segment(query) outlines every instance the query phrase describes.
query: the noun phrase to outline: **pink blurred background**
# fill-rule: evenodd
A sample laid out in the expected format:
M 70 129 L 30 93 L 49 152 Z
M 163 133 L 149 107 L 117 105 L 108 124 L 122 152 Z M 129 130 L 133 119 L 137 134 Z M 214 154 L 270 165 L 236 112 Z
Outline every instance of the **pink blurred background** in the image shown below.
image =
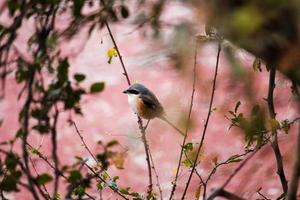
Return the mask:
M 140 136 L 136 116 L 130 109 L 127 102 L 127 97 L 122 92 L 127 86 L 118 58 L 114 58 L 111 65 L 107 63 L 107 50 L 113 46 L 110 37 L 105 29 L 93 31 L 89 39 L 86 35 L 87 30 L 83 28 L 76 38 L 69 42 L 61 42 L 62 53 L 70 58 L 71 69 L 70 76 L 78 72 L 86 74 L 87 78 L 82 85 L 87 89 L 94 81 L 104 81 L 106 85 L 105 90 L 98 94 L 85 96 L 81 103 L 83 116 L 72 116 L 90 149 L 96 154 L 99 150 L 96 144 L 99 140 L 106 142 L 116 138 L 120 143 L 119 151 L 126 153 L 124 169 L 109 168 L 108 173 L 120 176 L 119 185 L 125 187 L 130 187 L 135 191 L 142 193 L 146 191 L 148 180 L 147 168 L 144 149 Z M 144 84 L 154 92 L 162 103 L 171 121 L 183 129 L 188 110 L 192 88 L 193 51 L 192 38 L 181 38 L 186 41 L 186 59 L 181 69 L 176 69 L 170 55 L 174 46 L 170 40 L 174 35 L 173 26 L 187 21 L 193 24 L 195 33 L 203 33 L 203 25 L 195 19 L 200 19 L 191 8 L 175 2 L 165 10 L 162 20 L 170 25 L 163 28 L 161 38 L 155 40 L 149 36 L 149 30 L 143 28 L 136 31 L 131 18 L 121 23 L 111 25 L 113 33 L 118 44 L 131 80 Z M 245 95 L 243 82 L 235 78 L 223 53 L 221 53 L 220 63 L 212 115 L 209 124 L 200 163 L 196 168 L 205 179 L 213 167 L 213 160 L 217 157 L 219 162 L 225 160 L 232 155 L 242 153 L 245 145 L 243 132 L 236 128 L 228 130 L 230 123 L 224 116 L 228 114 L 228 110 L 233 110 L 237 100 L 242 102 L 240 109 L 247 114 L 253 105 Z M 272 199 L 279 196 L 282 190 L 276 170 L 276 164 L 271 147 L 267 144 L 258 154 L 253 157 L 226 188 L 248 199 L 260 198 L 256 192 L 260 187 L 263 194 Z M 150 124 L 147 130 L 147 137 L 163 191 L 164 200 L 169 196 L 175 174 L 183 137 L 162 121 L 155 119 Z M 208 108 L 216 59 L 217 49 L 216 44 L 211 43 L 201 46 L 197 58 L 197 71 L 196 90 L 192 115 L 192 126 L 189 132 L 188 142 L 200 142 L 200 140 Z M 0 128 L 1 142 L 11 139 L 19 128 L 18 119 L 18 113 L 23 104 L 23 99 L 17 100 L 17 96 L 23 85 L 16 85 L 13 74 L 7 80 L 5 99 L 0 102 L 0 116 L 4 121 Z M 60 165 L 76 163 L 74 156 L 89 157 L 73 127 L 66 122 L 70 113 L 62 113 L 59 119 L 58 128 L 58 148 Z M 252 68 L 253 57 L 246 52 L 238 50 L 237 59 L 245 66 L 244 70 L 252 77 L 252 98 L 267 110 L 265 98 L 268 90 L 268 74 L 263 66 L 263 72 L 254 72 Z M 278 122 L 287 119 L 291 120 L 298 117 L 290 90 L 290 84 L 283 76 L 277 75 L 274 98 Z M 280 133 L 279 139 L 283 157 L 284 167 L 288 180 L 290 179 L 295 147 L 295 125 L 288 135 Z M 34 20 L 29 20 L 22 27 L 18 35 L 16 47 L 21 54 L 26 56 L 26 42 L 34 29 Z M 239 164 L 230 164 L 219 169 L 210 182 L 208 192 L 221 185 Z M 29 138 L 30 143 L 35 146 L 42 145 L 40 151 L 46 155 L 51 156 L 50 142 L 50 135 L 42 136 L 33 132 Z M 175 199 L 179 198 L 187 180 L 189 172 L 186 168 L 182 167 L 176 192 Z M 187 199 L 193 199 L 199 179 L 194 175 L 188 191 Z M 33 154 L 32 155 L 40 173 L 52 170 Z M 17 194 L 8 194 L 9 199 L 32 199 L 25 191 Z M 9 23 L 8 13 L 1 13 L 0 23 Z M 63 27 L 68 18 L 63 16 L 58 19 L 58 27 Z M 105 193 L 109 199 L 116 199 L 115 195 L 107 188 Z M 16 143 L 14 149 L 20 151 L 20 144 Z M 45 185 L 51 192 L 52 184 Z M 60 191 L 63 195 L 65 190 L 60 187 Z M 16 51 L 13 56 L 19 56 Z M 95 190 L 91 194 L 98 194 Z M 61 186 L 65 181 L 61 180 Z

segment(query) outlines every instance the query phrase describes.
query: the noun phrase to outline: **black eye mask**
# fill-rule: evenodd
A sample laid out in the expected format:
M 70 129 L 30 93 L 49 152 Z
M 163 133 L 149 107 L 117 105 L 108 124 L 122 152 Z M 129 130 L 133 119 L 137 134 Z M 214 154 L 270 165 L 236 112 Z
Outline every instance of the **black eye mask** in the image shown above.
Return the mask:
M 127 92 L 131 94 L 136 94 L 136 95 L 140 93 L 136 90 L 132 89 L 128 89 Z

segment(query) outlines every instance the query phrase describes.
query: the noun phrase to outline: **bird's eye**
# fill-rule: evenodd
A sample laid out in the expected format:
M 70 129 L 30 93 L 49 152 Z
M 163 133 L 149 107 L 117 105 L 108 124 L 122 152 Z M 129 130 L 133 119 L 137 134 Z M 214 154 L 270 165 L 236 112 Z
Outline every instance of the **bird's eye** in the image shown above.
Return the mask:
M 136 94 L 136 95 L 140 93 L 138 91 L 133 89 L 129 89 L 128 91 L 127 89 L 127 92 L 132 94 Z

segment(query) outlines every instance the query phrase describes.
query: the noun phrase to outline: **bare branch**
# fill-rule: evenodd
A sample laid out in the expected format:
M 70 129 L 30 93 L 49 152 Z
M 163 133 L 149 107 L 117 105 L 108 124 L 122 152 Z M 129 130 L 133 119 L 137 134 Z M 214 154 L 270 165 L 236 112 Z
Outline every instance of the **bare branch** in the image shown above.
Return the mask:
M 82 143 L 83 144 L 85 148 L 93 159 L 94 159 L 94 160 L 98 165 L 98 160 L 97 159 L 88 147 L 83 138 L 83 137 L 79 131 L 75 122 L 73 120 L 73 124 L 76 130 L 76 132 L 80 138 Z
M 259 150 L 259 148 L 256 148 L 251 155 L 248 156 L 235 170 L 224 183 L 221 187 L 221 188 L 225 188 L 230 182 L 234 177 L 245 165 Z
M 219 41 L 218 43 L 218 49 L 216 63 L 215 71 L 214 76 L 212 90 L 209 107 L 207 116 L 203 131 L 202 136 L 199 147 L 198 148 L 194 164 L 193 163 L 193 167 L 191 171 L 187 182 L 182 196 L 181 199 L 184 199 L 192 177 L 196 167 L 198 157 L 202 148 L 205 137 L 208 124 L 212 110 L 212 107 L 214 96 L 216 85 L 217 72 L 218 72 L 219 61 L 221 49 L 221 45 Z
M 192 111 L 194 96 L 195 91 L 196 75 L 197 57 L 198 49 L 198 45 L 196 42 L 194 57 L 193 77 L 193 81 L 191 98 L 190 103 L 188 116 L 186 126 L 184 137 L 182 144 L 181 150 L 178 163 L 175 177 L 173 182 L 172 183 L 173 185 L 169 199 L 171 200 L 173 196 L 176 189 L 176 185 L 180 169 L 182 159 L 184 150 L 184 146 L 185 146 L 188 133 L 189 125 Z
M 148 188 L 147 194 L 148 192 L 148 197 L 150 197 L 153 189 L 152 175 L 150 159 L 149 150 L 149 148 L 146 137 L 145 127 L 143 127 L 143 123 L 140 117 L 138 117 L 138 121 L 139 127 L 140 130 L 142 135 L 142 140 L 144 145 L 146 156 L 146 158 L 148 170 L 149 183 Z M 148 121 L 147 126 L 149 122 L 150 121 Z
M 59 159 L 57 153 L 57 123 L 59 115 L 59 113 L 58 109 L 56 105 L 54 105 L 55 110 L 54 119 L 54 121 L 51 130 L 52 136 L 51 134 L 52 150 L 52 155 L 56 171 L 55 169 L 54 186 L 53 196 L 54 195 L 56 195 L 58 191 L 59 177 L 58 169 L 59 167 Z
M 54 172 L 57 170 L 54 165 L 50 163 L 47 157 L 43 155 L 40 151 L 35 151 L 35 154 L 40 158 L 47 163 L 48 166 L 54 170 Z M 68 183 L 69 181 L 68 177 L 64 175 L 62 171 L 58 170 L 57 172 L 58 172 L 60 176 L 64 178 Z M 27 142 L 26 145 L 32 150 L 36 149 L 32 146 L 32 145 Z M 91 199 L 96 200 L 96 199 L 87 193 L 85 191 L 85 195 L 89 197 Z
M 160 195 L 160 199 L 163 200 L 163 195 L 162 190 L 159 179 L 158 174 L 155 167 L 151 152 L 149 147 L 148 145 L 149 156 L 152 164 L 151 166 L 153 170 L 156 177 L 157 184 L 156 184 L 158 188 Z
M 259 188 L 257 191 L 258 194 L 265 200 L 272 200 L 270 199 L 265 196 L 260 192 L 262 188 Z
M 274 129 L 272 131 L 273 138 L 272 145 L 271 145 L 275 155 L 277 166 L 277 172 L 280 178 L 280 179 L 284 194 L 286 194 L 288 189 L 288 185 L 284 171 L 283 166 L 282 157 L 278 143 L 277 131 L 278 130 Z M 276 115 L 273 100 L 273 94 L 275 87 L 276 68 L 274 66 L 270 66 L 270 72 L 269 83 L 268 96 L 267 98 L 269 113 L 271 120 L 276 120 Z
M 144 146 L 146 155 L 146 159 L 148 168 L 149 179 L 148 192 L 148 196 L 151 195 L 153 189 L 152 186 L 153 186 L 152 182 L 152 178 L 151 165 L 149 157 L 148 146 L 146 138 L 145 128 L 143 126 L 142 119 L 138 116 L 137 115 L 139 128 L 142 135 L 142 139 Z M 115 40 L 111 30 L 108 22 L 105 20 L 104 22 L 107 29 L 109 33 L 111 39 L 117 52 L 121 65 L 123 70 L 123 74 L 126 78 L 128 85 L 131 85 L 131 82 L 128 74 L 119 49 L 117 44 Z M 101 2 L 105 7 L 105 2 L 102 0 L 101 1 Z

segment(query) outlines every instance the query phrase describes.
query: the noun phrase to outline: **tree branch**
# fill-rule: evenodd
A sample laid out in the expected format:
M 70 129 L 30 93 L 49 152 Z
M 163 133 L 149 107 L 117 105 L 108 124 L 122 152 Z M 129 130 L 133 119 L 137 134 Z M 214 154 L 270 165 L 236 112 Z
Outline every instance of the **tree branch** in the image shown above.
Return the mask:
M 59 115 L 59 112 L 56 105 L 54 105 L 55 110 L 54 119 L 54 121 L 51 130 L 52 136 L 51 134 L 52 148 L 52 155 L 54 163 L 55 169 L 54 186 L 53 196 L 55 196 L 56 195 L 58 191 L 59 179 L 59 175 L 58 171 L 59 165 L 59 161 L 57 153 L 57 123 Z
M 46 156 L 45 156 L 39 151 L 34 151 L 35 154 L 40 158 L 47 163 L 48 166 L 54 170 L 55 173 L 56 169 L 54 165 L 50 163 Z M 64 178 L 68 183 L 69 181 L 68 177 L 64 175 L 62 171 L 58 170 L 59 175 Z M 35 149 L 32 145 L 27 142 L 26 145 L 27 146 L 32 150 L 36 150 Z M 91 199 L 96 200 L 95 198 L 88 194 L 89 193 L 84 192 L 86 196 L 87 196 Z
M 152 183 L 152 178 L 151 165 L 149 157 L 148 146 L 146 138 L 145 128 L 143 126 L 142 119 L 138 116 L 137 115 L 138 120 L 138 124 L 140 131 L 142 135 L 142 139 L 144 146 L 146 155 L 146 159 L 148 168 L 149 179 L 148 192 L 148 196 L 151 195 L 153 188 L 152 189 L 153 184 Z M 115 40 L 111 30 L 108 22 L 105 20 L 104 22 L 107 29 L 109 33 L 111 39 L 117 52 L 121 65 L 123 70 L 123 74 L 126 78 L 128 85 L 131 85 L 131 82 L 128 74 L 119 49 L 117 44 Z M 101 2 L 105 7 L 105 2 L 102 0 L 101 1 Z
M 288 189 L 288 185 L 284 171 L 283 166 L 282 157 L 278 143 L 277 131 L 276 129 L 272 129 L 273 140 L 271 145 L 275 155 L 277 166 L 277 174 L 279 175 L 281 183 L 283 189 L 283 193 L 286 194 Z M 267 101 L 268 105 L 269 113 L 271 120 L 276 120 L 276 116 L 273 99 L 273 95 L 275 87 L 276 68 L 274 66 L 270 66 L 270 70 L 269 85 Z
M 219 61 L 221 49 L 221 45 L 219 40 L 218 42 L 218 49 L 216 63 L 214 76 L 212 90 L 209 107 L 207 116 L 203 131 L 203 132 L 199 147 L 198 148 L 195 160 L 187 182 L 182 196 L 181 199 L 183 200 L 185 196 L 190 183 L 192 177 L 195 170 L 197 164 L 197 160 L 204 142 L 205 137 L 207 128 L 211 113 L 214 96 L 216 85 L 217 72 L 218 72 Z
M 198 48 L 198 43 L 196 43 L 194 57 L 193 77 L 193 81 L 191 98 L 190 103 L 188 115 L 186 127 L 184 137 L 182 144 L 181 150 L 178 163 L 175 177 L 173 182 L 172 183 L 173 185 L 169 199 L 170 200 L 171 200 L 174 194 L 176 189 L 176 185 L 179 174 L 182 158 L 183 157 L 184 147 L 185 146 L 188 133 L 189 125 L 192 111 L 194 96 L 195 91 L 196 75 L 197 58 Z
M 163 200 L 163 195 L 159 179 L 158 174 L 155 167 L 153 157 L 152 159 L 152 155 L 149 147 L 148 145 L 149 156 L 152 164 L 151 166 L 153 170 L 156 177 L 157 184 L 156 184 L 158 188 L 160 195 L 160 199 Z

